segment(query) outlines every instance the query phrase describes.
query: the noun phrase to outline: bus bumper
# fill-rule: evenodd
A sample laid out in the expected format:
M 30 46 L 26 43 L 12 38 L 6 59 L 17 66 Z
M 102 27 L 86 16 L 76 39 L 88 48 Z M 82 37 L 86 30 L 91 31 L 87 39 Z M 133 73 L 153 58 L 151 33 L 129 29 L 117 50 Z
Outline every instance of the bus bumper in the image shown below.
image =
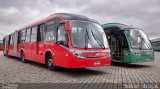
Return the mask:
M 83 58 L 85 59 L 79 58 L 70 59 L 66 60 L 68 59 L 65 60 L 65 64 L 62 64 L 64 65 L 60 67 L 69 68 L 83 68 L 92 67 L 103 66 L 107 66 L 111 64 L 111 57 L 107 57 L 109 58 L 97 58 L 91 59 Z
M 127 63 L 135 63 L 146 62 L 150 62 L 154 61 L 154 52 L 149 50 L 150 51 L 145 50 L 141 50 L 139 51 L 138 49 L 138 54 L 139 52 L 138 56 L 137 54 L 134 53 L 136 52 L 127 53 L 130 55 L 126 56 L 125 56 L 124 60 L 125 58 L 124 62 Z
M 133 55 L 131 59 L 133 60 L 131 61 L 136 63 L 145 62 L 150 62 L 154 61 L 154 57 L 148 56 L 149 57 L 145 56 L 136 57 L 138 56 L 133 57 Z

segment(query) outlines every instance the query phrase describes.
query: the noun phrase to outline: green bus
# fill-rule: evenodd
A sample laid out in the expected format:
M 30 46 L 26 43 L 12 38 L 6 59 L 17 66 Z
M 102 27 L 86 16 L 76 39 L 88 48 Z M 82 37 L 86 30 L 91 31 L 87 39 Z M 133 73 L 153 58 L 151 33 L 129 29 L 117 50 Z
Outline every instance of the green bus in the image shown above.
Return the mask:
M 160 51 L 160 38 L 155 39 L 151 40 L 154 51 Z
M 108 24 L 103 24 L 102 26 L 105 32 L 110 46 L 112 58 L 112 61 L 116 62 L 127 63 L 145 62 L 149 62 L 154 61 L 154 52 L 150 41 L 147 35 L 141 30 L 137 28 L 132 28 L 134 27 L 129 26 L 119 23 L 106 23 Z

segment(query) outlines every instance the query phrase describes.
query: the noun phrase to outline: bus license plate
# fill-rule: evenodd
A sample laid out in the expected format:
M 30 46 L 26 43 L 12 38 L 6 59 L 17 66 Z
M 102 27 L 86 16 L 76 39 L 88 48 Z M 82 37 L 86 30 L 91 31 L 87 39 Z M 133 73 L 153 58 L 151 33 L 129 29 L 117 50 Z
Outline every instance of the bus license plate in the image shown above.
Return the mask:
M 98 61 L 99 62 L 94 62 L 94 65 L 98 65 L 102 64 Z

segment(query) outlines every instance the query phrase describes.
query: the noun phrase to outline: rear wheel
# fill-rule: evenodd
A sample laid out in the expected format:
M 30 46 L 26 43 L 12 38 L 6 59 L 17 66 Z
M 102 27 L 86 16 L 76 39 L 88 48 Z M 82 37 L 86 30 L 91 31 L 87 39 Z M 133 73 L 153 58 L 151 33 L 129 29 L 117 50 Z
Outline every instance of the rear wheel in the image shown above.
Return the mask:
M 6 55 L 9 59 L 10 57 L 10 56 L 8 52 L 8 50 Z
M 6 56 L 5 52 L 3 50 L 3 55 Z
M 51 54 L 50 53 L 47 57 L 47 61 L 46 61 L 48 69 L 52 70 L 56 70 L 57 68 L 53 63 L 53 58 Z
M 25 60 L 24 54 L 25 53 L 21 52 L 21 61 L 24 63 L 28 62 Z

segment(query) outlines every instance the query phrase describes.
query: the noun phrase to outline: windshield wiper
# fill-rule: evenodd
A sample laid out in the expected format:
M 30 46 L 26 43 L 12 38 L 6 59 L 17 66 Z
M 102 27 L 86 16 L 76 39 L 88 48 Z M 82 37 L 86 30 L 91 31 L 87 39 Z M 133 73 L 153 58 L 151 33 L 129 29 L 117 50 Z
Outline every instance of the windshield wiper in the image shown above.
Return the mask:
M 87 28 L 86 28 L 85 41 L 85 49 L 89 48 L 88 47 L 88 41 L 89 37 Z M 88 36 L 88 40 L 87 38 Z
M 143 46 L 142 41 L 145 45 L 146 44 L 149 49 L 151 49 L 151 46 L 147 43 L 145 41 L 143 37 L 141 36 L 139 36 L 142 42 L 141 42 L 140 50 L 141 48 L 142 50 L 142 44 Z
M 97 36 L 97 35 L 94 34 L 91 28 L 92 37 L 93 36 L 95 40 L 99 43 L 99 45 L 105 49 L 105 46 L 104 45 Z

